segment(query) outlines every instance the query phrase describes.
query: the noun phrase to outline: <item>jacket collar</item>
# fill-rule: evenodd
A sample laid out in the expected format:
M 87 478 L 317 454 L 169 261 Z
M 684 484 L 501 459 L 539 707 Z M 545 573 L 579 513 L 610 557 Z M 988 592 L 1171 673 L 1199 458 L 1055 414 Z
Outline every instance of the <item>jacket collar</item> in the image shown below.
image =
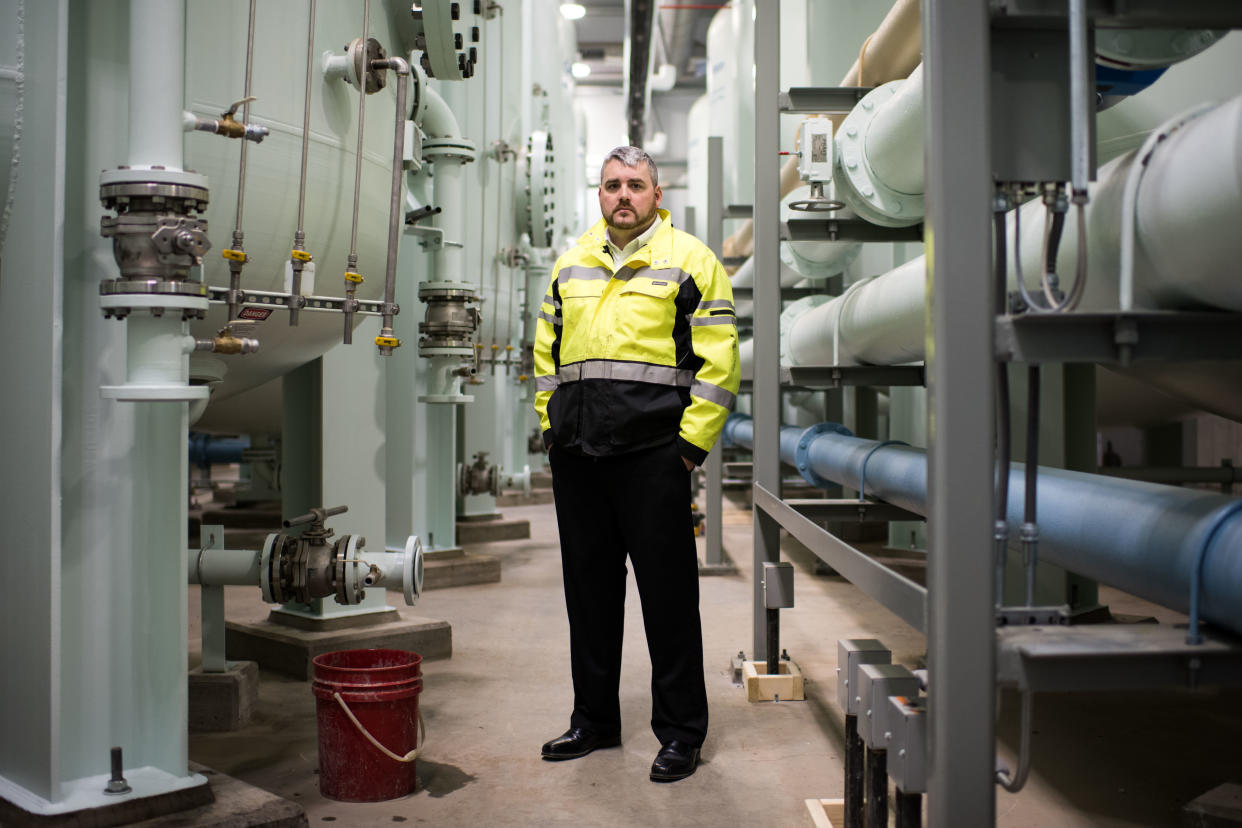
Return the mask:
M 671 215 L 668 210 L 661 208 L 657 211 L 661 221 L 660 225 L 648 243 L 627 259 L 626 263 L 632 263 L 630 267 L 646 265 L 653 267 L 667 266 L 668 261 L 672 259 L 673 237 Z M 602 218 L 578 239 L 578 245 L 588 251 L 611 269 L 614 265 L 610 254 L 605 252 L 607 227 L 606 221 Z M 625 263 L 614 263 L 618 267 Z

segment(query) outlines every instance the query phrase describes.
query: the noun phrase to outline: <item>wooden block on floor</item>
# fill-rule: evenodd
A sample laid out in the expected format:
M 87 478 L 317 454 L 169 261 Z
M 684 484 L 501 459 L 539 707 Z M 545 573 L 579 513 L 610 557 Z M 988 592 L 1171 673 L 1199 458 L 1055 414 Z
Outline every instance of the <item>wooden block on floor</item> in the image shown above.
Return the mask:
M 807 810 L 807 819 L 804 824 L 809 828 L 844 828 L 844 799 L 806 799 L 805 803 Z
M 805 701 L 803 677 L 795 662 L 780 660 L 778 664 L 779 674 L 774 675 L 766 673 L 766 662 L 744 661 L 743 666 L 743 682 L 747 692 L 748 701 Z
M 1232 828 L 1242 825 L 1242 785 L 1234 783 L 1225 783 L 1195 799 L 1183 808 L 1181 825 L 1187 828 Z

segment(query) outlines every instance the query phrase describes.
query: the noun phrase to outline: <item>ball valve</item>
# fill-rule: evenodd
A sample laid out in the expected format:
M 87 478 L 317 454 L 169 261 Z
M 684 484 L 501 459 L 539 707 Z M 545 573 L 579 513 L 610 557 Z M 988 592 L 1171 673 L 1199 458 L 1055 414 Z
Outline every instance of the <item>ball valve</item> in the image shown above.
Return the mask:
M 414 536 L 409 537 L 403 552 L 367 552 L 365 538 L 357 535 L 343 535 L 333 540 L 333 529 L 325 526 L 326 518 L 347 512 L 346 505 L 332 508 L 318 508 L 283 522 L 286 530 L 306 526 L 300 533 L 285 532 L 268 535 L 260 555 L 260 586 L 264 602 L 277 604 L 293 601 L 308 603 L 317 598 L 334 597 L 339 604 L 352 605 L 362 603 L 367 587 L 401 587 L 407 604 L 414 605 L 422 590 L 423 574 L 423 555 L 420 541 Z
M 482 450 L 475 455 L 473 464 L 458 464 L 458 491 L 461 496 L 489 494 L 496 497 L 504 490 L 519 489 L 528 496 L 531 492 L 531 480 L 529 466 L 524 466 L 522 472 L 516 473 L 507 472 L 496 464 L 488 464 L 487 459 L 488 452 Z

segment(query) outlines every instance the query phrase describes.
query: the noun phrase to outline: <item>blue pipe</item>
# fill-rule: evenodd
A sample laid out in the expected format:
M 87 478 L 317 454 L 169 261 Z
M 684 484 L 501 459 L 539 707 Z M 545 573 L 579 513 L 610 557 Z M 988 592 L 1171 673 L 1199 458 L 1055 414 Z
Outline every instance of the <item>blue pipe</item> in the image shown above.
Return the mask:
M 242 452 L 250 448 L 250 436 L 232 437 L 221 437 L 199 432 L 192 432 L 189 436 L 189 463 L 202 468 L 207 468 L 213 464 L 236 463 L 242 461 Z
M 1179 611 L 1190 611 L 1190 596 L 1194 588 L 1199 617 L 1240 634 L 1242 628 L 1242 501 L 1204 490 L 1194 490 L 1041 467 L 1039 474 L 1041 556 L 1054 564 Z M 804 453 L 811 470 L 820 477 L 851 488 L 859 488 L 862 465 L 866 462 L 866 494 L 920 514 L 927 515 L 927 459 L 925 450 L 887 445 L 825 430 L 814 437 Z M 1015 535 L 1022 522 L 1025 490 L 1024 464 L 1011 464 L 1006 518 Z M 753 448 L 753 427 L 747 415 L 732 414 L 725 426 L 726 440 L 741 447 Z M 781 460 L 794 466 L 799 436 L 806 430 L 786 426 L 781 429 Z M 980 504 L 978 515 L 961 517 L 990 521 L 987 504 Z

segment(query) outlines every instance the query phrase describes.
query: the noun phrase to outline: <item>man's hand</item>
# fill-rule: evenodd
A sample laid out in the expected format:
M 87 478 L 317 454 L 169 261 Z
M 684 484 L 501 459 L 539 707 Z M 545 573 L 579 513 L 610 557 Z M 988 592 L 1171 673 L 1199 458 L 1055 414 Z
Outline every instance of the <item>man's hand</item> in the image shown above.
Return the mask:
M 691 471 L 695 468 L 695 464 L 686 458 L 682 457 L 683 462 L 687 470 L 687 471 Z

